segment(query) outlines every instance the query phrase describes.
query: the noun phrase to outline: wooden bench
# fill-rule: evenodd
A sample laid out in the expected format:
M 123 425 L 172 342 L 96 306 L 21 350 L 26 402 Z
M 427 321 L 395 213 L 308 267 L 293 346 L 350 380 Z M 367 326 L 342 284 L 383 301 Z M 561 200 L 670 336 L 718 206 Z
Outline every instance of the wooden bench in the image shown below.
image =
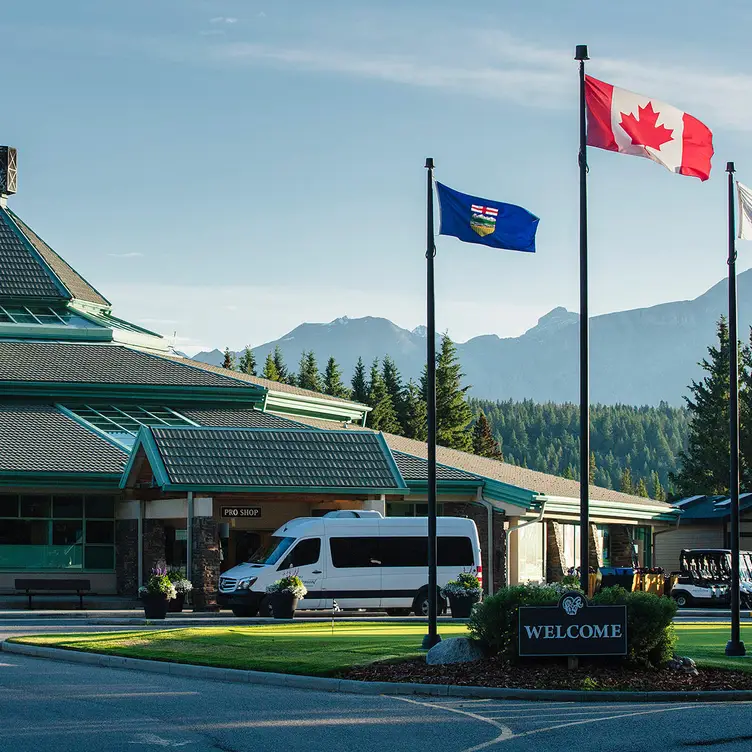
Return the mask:
M 28 596 L 29 604 L 29 609 L 32 609 L 32 596 L 53 592 L 58 593 L 75 593 L 79 598 L 79 609 L 83 609 L 83 593 L 91 591 L 91 587 L 90 580 L 80 579 L 15 579 L 15 591 L 23 592 Z

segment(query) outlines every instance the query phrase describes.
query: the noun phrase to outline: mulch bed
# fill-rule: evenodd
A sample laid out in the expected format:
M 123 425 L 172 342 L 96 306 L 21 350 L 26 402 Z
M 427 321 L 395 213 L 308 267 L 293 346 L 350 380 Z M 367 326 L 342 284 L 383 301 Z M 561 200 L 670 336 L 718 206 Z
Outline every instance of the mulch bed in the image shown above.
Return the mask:
M 675 669 L 647 669 L 619 663 L 605 664 L 601 662 L 580 660 L 579 669 L 569 670 L 565 661 L 529 662 L 513 665 L 497 657 L 465 664 L 428 666 L 423 658 L 390 663 L 378 663 L 350 669 L 340 674 L 341 678 L 369 681 L 406 682 L 538 689 L 666 691 L 731 690 L 745 689 L 752 690 L 752 674 L 724 669 L 698 668 L 699 674 L 694 675 Z

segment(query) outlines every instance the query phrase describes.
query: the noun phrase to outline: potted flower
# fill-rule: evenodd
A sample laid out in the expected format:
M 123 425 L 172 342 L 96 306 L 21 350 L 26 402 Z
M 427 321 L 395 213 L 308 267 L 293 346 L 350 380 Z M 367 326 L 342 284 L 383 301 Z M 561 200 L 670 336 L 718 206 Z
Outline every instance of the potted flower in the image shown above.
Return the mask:
M 177 568 L 168 570 L 167 575 L 171 582 L 174 586 L 176 591 L 176 597 L 168 602 L 168 612 L 173 613 L 177 613 L 182 612 L 184 606 L 186 594 L 190 592 L 193 588 L 192 583 L 186 577 L 183 569 Z
M 470 616 L 474 604 L 480 601 L 482 593 L 480 581 L 475 574 L 467 572 L 459 574 L 456 580 L 449 581 L 441 590 L 442 595 L 449 600 L 452 618 L 466 618 Z
M 149 619 L 165 619 L 169 601 L 175 598 L 177 594 L 175 587 L 168 577 L 166 568 L 158 567 L 151 570 L 151 574 L 147 583 L 139 588 L 139 595 L 143 602 L 145 617 Z
M 285 577 L 273 583 L 266 588 L 271 606 L 273 617 L 277 619 L 292 619 L 298 603 L 307 593 L 307 589 L 301 580 L 298 576 L 293 575 Z

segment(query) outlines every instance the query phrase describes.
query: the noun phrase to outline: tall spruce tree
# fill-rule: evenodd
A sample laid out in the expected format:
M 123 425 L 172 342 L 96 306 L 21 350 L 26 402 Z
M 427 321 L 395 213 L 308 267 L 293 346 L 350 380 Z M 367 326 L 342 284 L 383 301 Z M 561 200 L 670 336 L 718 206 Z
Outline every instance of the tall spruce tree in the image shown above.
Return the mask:
M 359 357 L 356 364 L 353 377 L 351 381 L 352 389 L 352 399 L 356 402 L 363 404 L 368 404 L 368 384 L 366 378 L 366 369 L 362 357 Z
M 621 476 L 620 489 L 621 493 L 632 494 L 632 496 L 635 492 L 635 487 L 632 478 L 631 469 L 627 466 L 623 471 Z
M 409 380 L 405 390 L 405 422 L 403 426 L 405 436 L 419 441 L 427 441 L 427 418 L 426 403 L 419 387 L 411 380 Z
M 503 460 L 503 454 L 498 442 L 494 437 L 489 423 L 484 413 L 482 411 L 477 418 L 473 427 L 473 443 L 472 450 L 474 454 L 498 460 Z
M 436 411 L 437 441 L 439 445 L 464 451 L 472 452 L 472 436 L 468 428 L 472 420 L 472 412 L 466 400 L 466 393 L 470 386 L 461 386 L 462 373 L 455 346 L 448 334 L 443 333 L 436 366 Z
M 597 470 L 595 453 L 591 452 L 590 456 L 589 471 L 589 484 L 594 486 Z
M 239 366 L 239 370 L 243 373 L 255 376 L 257 375 L 256 371 L 257 365 L 255 356 L 250 346 L 246 345 L 240 359 Z
M 342 381 L 342 371 L 334 358 L 330 356 L 328 360 L 323 379 L 323 392 L 328 395 L 335 397 L 348 399 L 350 396 L 350 392 L 345 386 Z
M 397 418 L 401 428 L 400 433 L 404 433 L 404 429 L 406 418 L 406 401 L 405 388 L 402 382 L 401 374 L 394 361 L 389 355 L 385 355 L 382 362 L 382 370 L 381 374 L 387 390 L 391 397 Z
M 659 475 L 657 471 L 652 471 L 651 476 L 651 497 L 658 501 L 666 501 L 666 493 L 661 483 Z
M 262 373 L 262 377 L 275 382 L 281 382 L 280 375 L 273 357 L 272 353 L 268 353 L 264 364 L 264 368 Z
M 381 375 L 377 358 L 372 365 L 368 387 L 368 403 L 372 408 L 367 418 L 368 426 L 376 430 L 392 433 L 400 433 L 401 428 L 398 421 L 391 396 Z
M 649 496 L 648 490 L 644 479 L 641 477 L 636 487 L 636 495 L 640 497 L 646 498 L 650 497 Z
M 278 381 L 283 383 L 294 384 L 295 382 L 295 376 L 288 369 L 285 363 L 283 355 L 280 346 L 276 345 L 274 350 L 273 357 L 275 367 L 279 376 Z
M 730 345 L 727 321 L 723 316 L 717 326 L 718 345 L 708 347 L 709 357 L 702 360 L 700 364 L 706 375 L 700 382 L 693 381 L 689 388 L 691 396 L 685 398 L 691 417 L 686 451 L 680 453 L 681 468 L 678 473 L 669 475 L 679 496 L 688 496 L 702 494 L 726 494 L 729 488 L 730 443 L 729 430 L 729 393 Z M 743 477 L 747 470 L 741 467 Z M 746 375 L 742 372 L 742 381 Z
M 322 392 L 323 388 L 322 382 L 314 352 L 312 350 L 307 352 L 304 351 L 301 355 L 296 385 L 301 388 L 310 390 L 316 392 Z
M 224 355 L 223 360 L 222 367 L 226 369 L 232 370 L 236 370 L 236 358 L 234 354 L 226 347 L 224 351 Z

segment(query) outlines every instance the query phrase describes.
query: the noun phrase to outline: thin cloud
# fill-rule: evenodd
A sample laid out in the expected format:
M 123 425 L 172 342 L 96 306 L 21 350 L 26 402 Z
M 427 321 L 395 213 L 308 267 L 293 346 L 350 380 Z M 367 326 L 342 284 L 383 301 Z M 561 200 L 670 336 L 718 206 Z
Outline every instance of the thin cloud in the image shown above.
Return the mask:
M 215 24 L 224 24 L 231 25 L 237 23 L 238 19 L 233 17 L 218 16 L 210 19 L 210 23 Z
M 124 259 L 142 257 L 145 255 L 140 252 L 127 252 L 118 254 L 114 253 L 107 254 L 113 258 L 120 258 Z

